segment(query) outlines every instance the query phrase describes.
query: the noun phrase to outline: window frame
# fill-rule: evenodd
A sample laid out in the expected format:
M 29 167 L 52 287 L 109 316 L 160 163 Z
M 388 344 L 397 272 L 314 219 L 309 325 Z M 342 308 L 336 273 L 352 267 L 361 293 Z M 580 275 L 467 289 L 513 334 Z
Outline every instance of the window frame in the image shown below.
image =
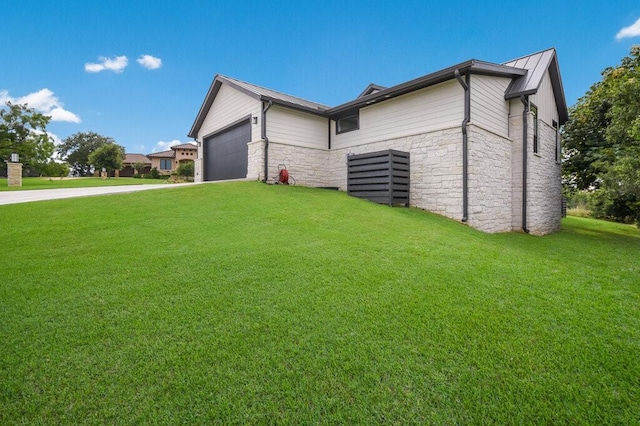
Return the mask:
M 556 120 L 552 120 L 552 126 L 555 132 L 555 162 L 558 164 L 562 163 L 561 162 L 561 150 L 559 136 L 559 128 L 558 123 Z
M 172 170 L 172 163 L 171 159 L 160 159 L 160 170 Z M 163 164 L 167 164 L 170 166 L 167 168 L 163 167 Z
M 354 113 L 347 115 L 336 120 L 336 134 L 341 134 L 357 130 L 359 129 L 359 110 Z M 345 120 L 354 119 L 355 125 L 347 127 L 349 128 L 344 129 L 342 124 Z
M 531 103 L 529 108 L 531 113 L 533 117 L 533 153 L 539 154 L 539 113 L 538 108 L 535 104 Z

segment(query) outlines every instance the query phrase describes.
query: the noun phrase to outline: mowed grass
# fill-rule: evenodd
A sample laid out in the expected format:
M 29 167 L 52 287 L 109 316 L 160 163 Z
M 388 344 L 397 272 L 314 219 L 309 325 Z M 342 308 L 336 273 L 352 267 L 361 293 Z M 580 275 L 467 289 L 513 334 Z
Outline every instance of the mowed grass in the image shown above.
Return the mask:
M 0 179 L 0 191 L 15 191 L 39 189 L 77 188 L 84 187 L 110 186 L 129 185 L 156 184 L 166 184 L 167 180 L 153 179 L 141 179 L 127 178 L 123 177 L 103 179 L 95 177 L 69 178 L 50 177 L 22 177 L 22 187 L 9 187 L 7 179 Z
M 3 248 L 0 263 L 0 424 L 115 424 L 176 423 L 273 424 L 638 424 L 640 420 L 640 233 L 634 227 L 581 218 L 566 218 L 562 232 L 540 238 L 522 234 L 487 235 L 447 219 L 417 210 L 380 206 L 333 191 L 296 187 L 270 186 L 252 182 L 193 186 L 129 194 L 0 206 Z

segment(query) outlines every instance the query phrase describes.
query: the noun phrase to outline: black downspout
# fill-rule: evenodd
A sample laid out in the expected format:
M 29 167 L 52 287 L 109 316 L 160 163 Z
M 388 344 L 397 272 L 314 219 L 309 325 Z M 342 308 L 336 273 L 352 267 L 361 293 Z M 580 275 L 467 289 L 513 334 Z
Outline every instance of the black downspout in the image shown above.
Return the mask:
M 331 120 L 332 119 L 328 118 L 328 150 L 331 150 Z
M 522 204 L 522 229 L 527 235 L 530 231 L 527 227 L 527 166 L 528 157 L 527 153 L 528 149 L 528 119 L 529 101 L 528 97 L 523 95 L 519 98 L 523 104 L 523 175 L 522 179 L 523 181 Z
M 470 99 L 471 101 L 470 92 L 470 74 L 466 74 L 466 81 L 463 80 L 458 69 L 454 73 L 455 77 L 463 88 L 465 93 L 464 98 L 465 103 L 464 108 L 464 118 L 462 122 L 463 146 L 463 213 L 462 222 L 467 222 L 468 218 L 468 144 L 467 125 L 470 121 L 471 110 Z
M 269 140 L 266 134 L 266 114 L 272 105 L 272 101 L 271 100 L 267 102 L 263 102 L 262 114 L 261 121 L 261 138 L 265 141 L 264 154 L 264 177 L 263 182 L 266 183 L 268 179 L 268 154 Z

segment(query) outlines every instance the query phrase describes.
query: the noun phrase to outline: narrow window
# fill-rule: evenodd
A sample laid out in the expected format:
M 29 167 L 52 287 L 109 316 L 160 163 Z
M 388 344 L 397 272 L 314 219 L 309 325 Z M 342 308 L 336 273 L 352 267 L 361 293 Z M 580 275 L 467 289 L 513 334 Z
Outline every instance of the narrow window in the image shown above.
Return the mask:
M 336 133 L 339 134 L 359 129 L 359 114 L 357 113 L 338 119 L 337 122 Z
M 558 127 L 558 123 L 554 120 L 552 120 L 552 127 L 554 128 L 555 134 L 555 159 L 556 163 L 560 163 L 560 153 L 561 155 L 560 148 L 559 134 Z
M 161 159 L 160 162 L 160 169 L 163 170 L 171 170 L 171 160 L 169 159 Z
M 534 125 L 533 134 L 533 150 L 534 154 L 539 152 L 539 148 L 538 141 L 539 141 L 538 134 L 538 109 L 536 105 L 532 104 L 530 106 L 530 110 L 532 114 L 533 118 L 533 127 Z

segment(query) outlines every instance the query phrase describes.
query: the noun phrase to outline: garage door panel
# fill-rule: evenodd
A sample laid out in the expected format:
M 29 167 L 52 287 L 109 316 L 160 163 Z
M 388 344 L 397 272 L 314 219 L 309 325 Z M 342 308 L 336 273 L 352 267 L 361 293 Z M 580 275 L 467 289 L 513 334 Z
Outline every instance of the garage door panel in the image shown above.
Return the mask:
M 247 173 L 248 151 L 247 143 L 251 140 L 251 131 L 250 122 L 246 121 L 236 126 L 218 134 L 205 139 L 204 143 L 205 151 L 205 176 L 205 180 L 209 181 L 241 178 L 245 178 Z

